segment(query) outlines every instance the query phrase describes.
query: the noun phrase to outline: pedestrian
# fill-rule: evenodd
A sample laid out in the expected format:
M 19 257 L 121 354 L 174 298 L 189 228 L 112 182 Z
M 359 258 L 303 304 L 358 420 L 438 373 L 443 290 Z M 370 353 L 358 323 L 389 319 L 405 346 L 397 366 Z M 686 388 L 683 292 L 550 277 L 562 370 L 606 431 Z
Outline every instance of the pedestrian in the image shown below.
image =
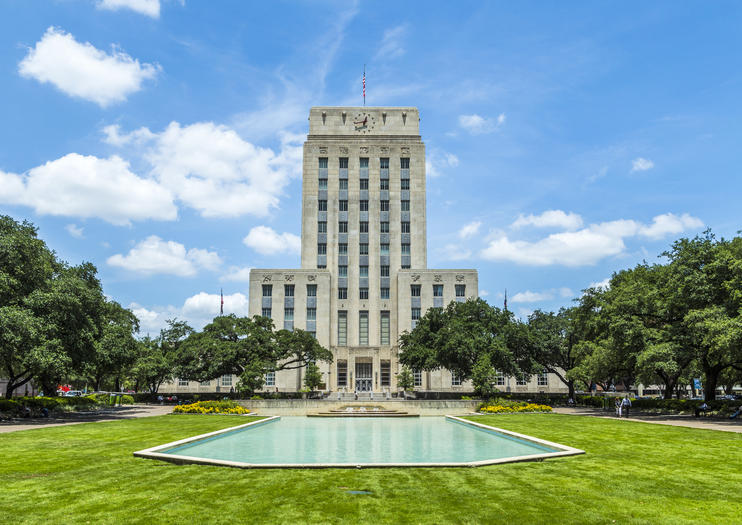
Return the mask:
M 629 413 L 631 405 L 631 401 L 628 396 L 627 394 L 621 402 L 621 405 L 622 409 L 625 413 L 625 417 L 629 418 Z
M 164 403 L 164 399 L 162 395 L 158 395 L 157 399 L 160 405 L 163 405 Z
M 615 398 L 615 409 L 617 417 L 621 418 L 622 412 L 621 413 L 622 406 L 620 400 L 617 398 Z

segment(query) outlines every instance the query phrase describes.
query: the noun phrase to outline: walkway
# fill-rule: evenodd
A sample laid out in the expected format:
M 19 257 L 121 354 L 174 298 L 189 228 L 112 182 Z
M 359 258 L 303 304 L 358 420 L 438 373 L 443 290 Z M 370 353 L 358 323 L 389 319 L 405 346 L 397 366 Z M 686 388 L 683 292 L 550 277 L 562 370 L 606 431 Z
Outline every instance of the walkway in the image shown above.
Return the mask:
M 628 418 L 620 418 L 624 420 L 656 424 L 723 431 L 729 432 L 742 433 L 742 422 L 740 421 L 725 419 L 715 419 L 702 417 L 696 418 L 689 415 L 663 415 L 655 414 L 637 413 Z M 619 419 L 610 413 L 599 409 L 580 407 L 573 408 L 561 407 L 557 407 L 553 409 L 555 413 L 574 415 L 579 415 L 612 419 Z
M 53 418 L 15 419 L 11 421 L 0 421 L 0 433 L 5 433 L 26 430 L 58 426 L 65 426 L 86 423 L 155 416 L 172 413 L 173 406 L 147 405 L 128 405 L 89 413 L 79 412 L 72 413 L 61 418 Z

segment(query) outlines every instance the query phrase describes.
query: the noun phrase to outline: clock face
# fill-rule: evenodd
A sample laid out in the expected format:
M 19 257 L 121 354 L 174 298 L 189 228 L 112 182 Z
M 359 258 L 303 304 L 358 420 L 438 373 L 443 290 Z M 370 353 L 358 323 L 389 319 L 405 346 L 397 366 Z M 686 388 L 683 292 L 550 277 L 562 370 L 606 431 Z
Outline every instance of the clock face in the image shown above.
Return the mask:
M 359 113 L 354 117 L 353 122 L 355 131 L 362 133 L 368 133 L 374 128 L 375 124 L 375 117 L 368 113 Z

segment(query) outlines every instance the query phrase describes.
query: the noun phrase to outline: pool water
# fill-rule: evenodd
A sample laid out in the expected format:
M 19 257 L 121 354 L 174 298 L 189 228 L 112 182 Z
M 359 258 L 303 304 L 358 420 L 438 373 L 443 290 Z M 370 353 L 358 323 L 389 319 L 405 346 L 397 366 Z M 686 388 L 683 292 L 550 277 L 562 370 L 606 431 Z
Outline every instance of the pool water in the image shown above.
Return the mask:
M 168 454 L 251 464 L 371 464 L 430 463 L 464 463 L 556 452 L 558 449 L 440 417 L 404 418 L 334 418 L 282 417 L 270 421 L 161 451 Z

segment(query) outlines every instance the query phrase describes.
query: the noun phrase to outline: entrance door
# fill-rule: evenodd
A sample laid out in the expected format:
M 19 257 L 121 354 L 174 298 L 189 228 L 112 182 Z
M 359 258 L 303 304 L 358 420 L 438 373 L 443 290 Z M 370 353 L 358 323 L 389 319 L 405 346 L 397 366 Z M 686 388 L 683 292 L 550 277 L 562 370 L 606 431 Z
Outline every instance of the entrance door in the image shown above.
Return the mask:
M 355 390 L 358 392 L 368 392 L 372 391 L 372 363 L 355 363 Z

